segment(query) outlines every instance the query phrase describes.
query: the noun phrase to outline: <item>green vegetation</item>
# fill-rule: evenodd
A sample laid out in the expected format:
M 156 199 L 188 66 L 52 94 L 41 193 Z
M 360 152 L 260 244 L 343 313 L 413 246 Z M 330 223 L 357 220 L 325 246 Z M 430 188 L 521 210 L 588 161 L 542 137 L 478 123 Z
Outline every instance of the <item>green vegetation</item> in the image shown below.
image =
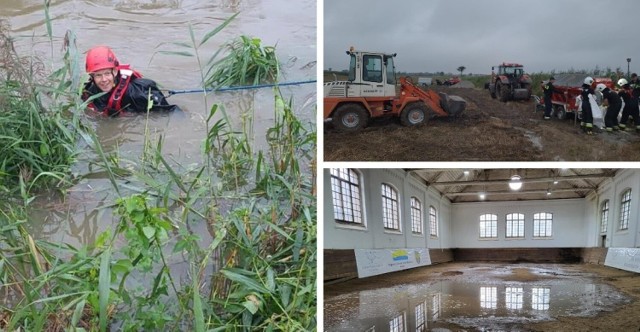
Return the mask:
M 70 83 L 61 76 L 62 72 L 58 71 L 45 78 L 42 72 L 42 64 L 19 56 L 12 47 L 12 39 L 6 34 L 7 27 L 0 24 L 0 45 L 5 45 L 0 52 L 0 63 L 5 64 L 0 70 L 0 199 L 20 193 L 26 200 L 32 190 L 55 187 L 58 183 L 69 181 L 69 169 L 76 156 L 75 144 L 82 129 L 76 117 L 66 112 L 72 104 L 67 100 Z M 65 59 L 70 55 L 66 52 Z
M 9 160 L 36 160 L 40 166 L 28 166 L 39 175 L 19 178 L 25 161 L 14 161 L 15 167 L 2 166 L 4 195 L 14 198 L 16 183 L 29 179 L 36 184 L 47 175 L 65 181 L 63 186 L 50 182 L 42 190 L 53 188 L 63 191 L 71 178 L 69 168 L 75 157 L 78 137 L 83 137 L 102 162 L 97 166 L 106 172 L 118 197 L 112 204 L 118 222 L 114 229 L 101 233 L 93 244 L 80 248 L 33 238 L 28 231 L 28 211 L 33 193 L 23 189 L 21 203 L 14 199 L 3 200 L 0 206 L 0 314 L 0 330 L 51 331 L 99 331 L 114 330 L 137 331 L 300 331 L 316 329 L 316 255 L 315 128 L 312 123 L 303 123 L 294 115 L 292 102 L 274 88 L 274 122 L 264 137 L 269 147 L 264 151 L 254 151 L 251 142 L 251 114 L 243 115 L 243 123 L 234 126 L 222 105 L 207 107 L 207 131 L 203 140 L 203 165 L 188 168 L 171 162 L 163 155 L 163 137 L 145 137 L 144 148 L 136 169 L 123 172 L 118 159 L 104 153 L 95 133 L 81 125 L 76 113 L 81 114 L 85 107 L 77 96 L 79 78 L 72 58 L 77 56 L 71 48 L 65 55 L 65 67 L 50 77 L 54 90 L 51 105 L 36 107 L 38 99 L 11 99 L 26 83 L 22 80 L 3 91 L 3 102 L 23 108 L 35 120 L 22 124 L 31 136 L 9 138 L 30 142 L 2 153 Z M 200 62 L 198 49 L 230 22 L 234 16 L 197 41 L 191 28 L 191 44 L 179 43 L 185 51 L 162 53 L 195 57 L 201 67 L 203 88 L 215 62 Z M 41 161 L 33 156 L 44 151 L 60 159 Z M 186 271 L 181 271 L 171 264 L 177 260 L 186 263 Z M 60 130 L 60 138 L 46 138 L 55 130 Z M 229 72 L 238 78 L 241 73 Z M 128 182 L 126 189 L 119 185 Z
M 220 60 L 213 63 L 210 73 L 207 77 L 206 86 L 216 87 L 240 85 L 257 85 L 263 82 L 276 80 L 279 75 L 279 63 L 275 51 L 275 46 L 262 46 L 260 38 L 253 38 L 241 35 L 238 39 L 229 43 L 225 46 L 229 53 Z

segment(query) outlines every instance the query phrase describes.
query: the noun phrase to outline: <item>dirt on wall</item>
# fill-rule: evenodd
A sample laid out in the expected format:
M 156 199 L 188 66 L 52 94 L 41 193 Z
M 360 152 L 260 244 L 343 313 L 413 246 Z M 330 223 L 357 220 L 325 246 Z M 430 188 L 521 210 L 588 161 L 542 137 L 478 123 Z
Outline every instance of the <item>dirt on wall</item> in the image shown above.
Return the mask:
M 467 101 L 467 108 L 459 118 L 436 118 L 419 127 L 402 127 L 397 118 L 374 119 L 365 130 L 354 133 L 338 133 L 329 122 L 324 123 L 324 161 L 636 161 L 640 160 L 640 134 L 634 131 L 609 133 L 597 130 L 593 136 L 587 136 L 573 118 L 562 120 L 554 117 L 550 120 L 543 120 L 542 111 L 536 109 L 534 101 L 513 101 L 504 103 L 491 98 L 488 91 L 478 88 L 456 88 L 436 87 L 432 89 L 461 97 Z

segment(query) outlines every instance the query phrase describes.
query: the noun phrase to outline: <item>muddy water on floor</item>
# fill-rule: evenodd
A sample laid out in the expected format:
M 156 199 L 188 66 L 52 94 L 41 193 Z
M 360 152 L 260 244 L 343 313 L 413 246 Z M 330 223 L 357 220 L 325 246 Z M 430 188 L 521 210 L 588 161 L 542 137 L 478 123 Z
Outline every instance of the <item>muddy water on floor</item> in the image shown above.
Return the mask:
M 564 271 L 561 267 L 543 268 L 531 266 L 526 268 L 519 265 L 489 269 L 480 267 L 452 273 L 448 272 L 437 278 L 421 284 L 404 284 L 388 287 L 347 293 L 325 299 L 325 331 L 425 331 L 435 329 L 448 330 L 460 326 L 467 330 L 484 330 L 521 331 L 523 324 L 556 319 L 560 316 L 573 316 L 590 317 L 602 312 L 615 310 L 618 305 L 629 302 L 628 298 L 609 285 L 598 283 L 589 276 L 572 271 Z

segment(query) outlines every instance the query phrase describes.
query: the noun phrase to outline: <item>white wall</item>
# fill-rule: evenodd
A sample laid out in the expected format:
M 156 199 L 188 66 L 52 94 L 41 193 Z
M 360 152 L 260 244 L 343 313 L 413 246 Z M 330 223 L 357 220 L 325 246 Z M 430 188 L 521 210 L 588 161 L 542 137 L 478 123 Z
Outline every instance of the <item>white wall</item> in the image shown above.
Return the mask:
M 587 242 L 585 219 L 585 209 L 586 205 L 584 199 L 571 199 L 569 200 L 553 200 L 510 202 L 494 202 L 462 203 L 452 204 L 452 234 L 454 234 L 452 241 L 452 248 L 504 248 L 551 247 L 585 247 Z M 540 212 L 548 212 L 553 214 L 552 233 L 552 238 L 533 239 L 533 215 Z M 505 239 L 506 229 L 505 216 L 510 213 L 523 213 L 525 218 L 525 239 Z M 497 239 L 479 239 L 479 216 L 486 213 L 497 214 L 498 235 Z
M 544 247 L 600 247 L 600 205 L 605 200 L 609 199 L 609 225 L 606 234 L 606 247 L 640 247 L 640 169 L 629 169 L 619 170 L 615 178 L 602 184 L 598 191 L 584 199 L 513 202 L 452 203 L 434 190 L 429 189 L 415 178 L 401 169 L 357 169 L 362 174 L 361 185 L 363 189 L 365 227 L 348 227 L 334 222 L 330 170 L 325 169 L 323 178 L 324 188 L 323 224 L 324 230 L 324 249 L 360 249 L 425 247 L 430 248 L 505 248 Z M 401 232 L 386 232 L 382 224 L 381 183 L 388 183 L 398 191 L 400 204 Z M 533 214 L 539 212 L 553 212 L 553 237 L 549 239 L 533 239 Z M 505 214 L 514 212 L 525 213 L 525 239 L 505 239 Z M 485 213 L 498 214 L 498 240 L 480 240 L 479 235 L 479 216 Z M 423 235 L 417 236 L 411 233 L 410 196 L 415 196 L 421 201 L 423 210 Z M 620 207 L 621 195 L 629 187 L 632 191 L 629 226 L 628 230 L 619 231 Z M 438 211 L 439 238 L 431 238 L 429 234 L 428 211 L 430 206 L 434 206 Z
M 433 190 L 428 189 L 414 177 L 400 169 L 357 169 L 361 174 L 361 186 L 363 190 L 365 223 L 364 227 L 339 224 L 334 221 L 333 201 L 331 189 L 331 176 L 329 170 L 325 168 L 323 177 L 324 189 L 324 204 L 323 208 L 324 222 L 324 248 L 329 249 L 348 249 L 361 248 L 365 249 L 390 248 L 450 248 L 450 228 L 448 224 L 450 213 L 450 202 L 446 199 L 441 197 Z M 388 231 L 384 229 L 382 218 L 382 210 L 381 187 L 383 183 L 390 184 L 399 194 L 401 232 Z M 410 199 L 413 195 L 422 202 L 423 222 L 423 235 L 415 235 L 411 233 Z M 429 235 L 429 206 L 435 207 L 438 215 L 439 235 L 436 239 Z
M 606 235 L 605 247 L 624 247 L 629 248 L 636 247 L 640 247 L 640 217 L 638 210 L 640 207 L 640 169 L 625 169 L 619 171 L 614 179 L 604 184 L 597 194 L 588 197 L 592 203 L 594 211 L 591 212 L 590 224 L 589 241 L 588 246 L 598 246 L 598 240 L 601 235 Z M 626 230 L 619 230 L 621 199 L 623 193 L 628 189 L 632 189 L 629 222 L 629 228 Z M 600 219 L 601 205 L 605 200 L 609 200 L 609 218 L 608 227 L 606 233 L 600 233 Z

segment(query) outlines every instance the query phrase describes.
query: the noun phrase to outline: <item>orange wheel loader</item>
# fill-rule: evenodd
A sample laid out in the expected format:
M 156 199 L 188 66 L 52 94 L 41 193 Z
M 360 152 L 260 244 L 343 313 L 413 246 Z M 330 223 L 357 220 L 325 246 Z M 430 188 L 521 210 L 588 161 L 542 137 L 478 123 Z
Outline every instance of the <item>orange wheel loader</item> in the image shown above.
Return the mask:
M 347 53 L 350 57 L 350 63 L 347 81 L 341 81 L 325 82 L 324 87 L 324 119 L 331 122 L 336 130 L 343 131 L 357 131 L 367 126 L 370 119 L 386 116 L 399 117 L 402 125 L 409 126 L 414 126 L 426 123 L 431 117 L 455 117 L 460 115 L 466 107 L 466 102 L 459 97 L 422 89 L 411 82 L 410 78 L 404 77 L 397 80 L 393 60 L 396 54 L 356 51 L 352 47 Z M 397 88 L 398 81 L 400 85 L 398 93 Z

